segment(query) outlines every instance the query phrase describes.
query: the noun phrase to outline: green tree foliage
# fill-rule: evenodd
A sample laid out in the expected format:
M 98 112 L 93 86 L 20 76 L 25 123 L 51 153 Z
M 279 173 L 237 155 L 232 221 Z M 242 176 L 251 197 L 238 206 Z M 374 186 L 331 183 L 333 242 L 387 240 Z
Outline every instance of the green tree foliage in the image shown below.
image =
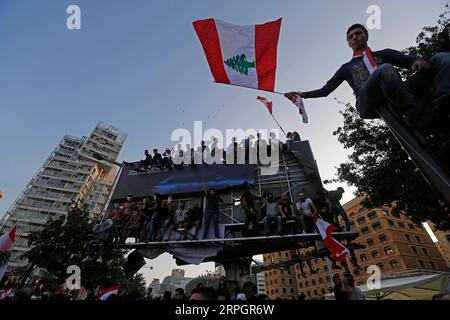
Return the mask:
M 381 120 L 365 121 L 360 118 L 354 106 L 347 104 L 345 110 L 340 112 L 344 119 L 344 123 L 333 134 L 337 136 L 339 142 L 347 149 L 351 151 L 348 161 L 339 165 L 335 182 L 345 182 L 357 188 L 357 195 L 371 195 L 363 202 L 367 207 L 392 206 L 392 212 L 397 215 L 402 211 L 415 222 L 419 223 L 429 219 L 442 228 L 448 228 L 448 224 L 442 223 L 449 218 L 435 209 L 438 197 L 430 188 L 418 170 L 386 126 Z M 421 56 L 427 59 L 438 52 L 450 51 L 450 25 L 448 4 L 444 13 L 440 16 L 436 27 L 424 27 L 422 32 L 417 36 L 417 44 L 405 50 L 407 54 Z M 433 148 L 436 155 L 448 164 L 448 154 L 449 148 L 443 147 L 449 136 L 427 135 L 427 144 Z M 410 77 L 412 73 L 403 71 L 402 75 L 405 79 Z
M 255 68 L 255 62 L 249 62 L 246 58 L 245 54 L 243 52 L 241 55 L 237 55 L 226 60 L 224 62 L 227 66 L 238 72 L 242 74 L 248 75 L 248 69 L 251 68 Z
M 71 265 L 78 265 L 81 269 L 81 285 L 88 290 L 93 290 L 98 287 L 105 287 L 117 284 L 121 286 L 130 286 L 138 291 L 146 289 L 141 275 L 138 275 L 130 279 L 126 280 L 122 267 L 125 262 L 124 251 L 113 248 L 107 244 L 104 246 L 102 263 L 91 261 L 83 264 L 82 261 L 86 256 L 86 243 L 93 237 L 92 230 L 94 223 L 89 217 L 89 213 L 86 204 L 81 204 L 70 209 L 67 216 L 63 216 L 57 219 L 50 219 L 41 231 L 31 233 L 29 242 L 32 247 L 24 256 L 32 264 L 44 271 L 47 279 L 54 279 L 54 283 L 62 284 L 68 276 L 67 271 L 67 267 Z

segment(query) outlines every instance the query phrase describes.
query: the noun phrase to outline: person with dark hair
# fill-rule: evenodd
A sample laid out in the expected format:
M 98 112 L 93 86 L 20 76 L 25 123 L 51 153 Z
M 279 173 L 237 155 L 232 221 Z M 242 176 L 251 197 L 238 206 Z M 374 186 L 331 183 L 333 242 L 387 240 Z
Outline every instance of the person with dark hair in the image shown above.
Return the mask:
M 153 148 L 153 154 L 154 152 L 153 159 L 153 165 L 156 167 L 160 167 L 162 164 L 162 155 L 157 151 L 159 150 L 155 148 L 154 150 Z
M 216 300 L 227 300 L 225 301 L 231 300 L 231 298 L 230 294 L 227 289 L 222 288 L 218 288 L 216 291 Z
M 157 228 L 161 222 L 162 210 L 162 201 L 159 195 L 157 193 L 153 195 L 153 205 L 149 208 L 153 213 L 150 220 L 147 225 L 147 241 L 153 241 L 155 238 L 155 233 L 157 233 Z
M 302 229 L 302 233 L 313 233 L 315 228 L 314 225 L 313 216 L 317 210 L 312 200 L 306 196 L 304 190 L 299 193 L 298 201 L 295 203 L 295 207 Z
M 186 212 L 186 216 L 185 220 L 181 223 L 180 222 L 180 226 L 182 225 L 184 229 L 184 231 L 183 238 L 187 237 L 191 228 L 195 226 L 195 232 L 193 238 L 197 239 L 200 228 L 202 223 L 202 211 L 200 207 L 198 202 L 194 202 L 193 207 Z
M 209 229 L 211 222 L 212 222 L 214 232 L 214 236 L 216 239 L 219 238 L 218 220 L 219 210 L 219 202 L 224 203 L 223 199 L 218 194 L 215 189 L 208 189 L 210 190 L 205 190 L 206 204 L 204 224 L 203 233 L 202 239 L 206 239 Z
M 348 300 L 350 299 L 350 295 L 346 292 L 343 289 L 343 285 L 342 281 L 339 276 L 339 274 L 337 274 L 333 276 L 332 280 L 334 284 L 333 291 L 335 298 L 335 300 Z
M 139 164 L 139 168 L 136 170 L 144 170 L 150 167 L 151 167 L 153 160 L 151 155 L 148 150 L 146 150 L 144 151 L 145 157 L 145 159 L 140 161 Z
M 379 51 L 372 51 L 368 46 L 369 33 L 362 24 L 354 24 L 347 29 L 346 36 L 347 44 L 353 51 L 353 56 L 350 61 L 342 65 L 334 75 L 321 89 L 305 92 L 291 92 L 284 94 L 291 101 L 297 94 L 305 99 L 312 98 L 326 97 L 338 87 L 343 81 L 347 81 L 353 90 L 356 98 L 356 107 L 362 119 L 374 119 L 380 117 L 377 110 L 378 106 L 390 103 L 397 113 L 404 115 L 408 121 L 412 120 L 415 114 L 420 111 L 420 106 L 413 94 L 417 92 L 417 86 L 419 82 L 423 85 L 429 86 L 431 83 L 434 90 L 435 102 L 439 109 L 444 109 L 450 100 L 450 52 L 440 52 L 427 61 L 418 57 L 410 56 L 392 49 L 386 49 Z M 417 72 L 418 79 L 412 79 L 404 83 L 394 66 Z M 423 81 L 424 76 L 429 81 Z
M 330 191 L 326 191 L 326 197 L 330 200 L 331 206 L 331 212 L 333 216 L 333 221 L 334 219 L 335 223 L 339 225 L 338 220 L 338 216 L 340 215 L 343 219 L 345 223 L 345 225 L 346 231 L 350 231 L 351 227 L 350 222 L 344 209 L 340 203 L 340 201 L 342 198 L 344 192 L 345 192 L 343 188 L 339 186 L 336 190 Z
M 263 201 L 261 208 L 261 210 L 265 210 L 266 213 L 263 219 L 264 227 L 264 234 L 269 236 L 271 230 L 270 225 L 273 222 L 275 222 L 277 227 L 277 233 L 281 235 L 283 228 L 283 224 L 281 216 L 278 211 L 278 205 L 277 201 L 275 201 L 272 193 L 269 193 Z
M 172 295 L 171 291 L 164 291 L 163 295 L 161 300 L 168 301 L 166 300 L 171 300 L 172 296 Z
M 281 217 L 283 221 L 283 226 L 282 233 L 285 233 L 286 226 L 285 228 L 286 221 L 291 220 L 295 220 L 295 229 L 298 225 L 296 217 L 294 214 L 294 211 L 292 203 L 288 197 L 286 193 L 282 195 L 280 200 L 278 204 L 278 212 Z
M 242 287 L 242 292 L 245 294 L 246 298 L 246 300 L 252 300 L 256 299 L 257 289 L 257 288 L 256 284 L 250 281 L 245 282 Z
M 243 186 L 243 193 L 240 198 L 240 202 L 241 206 L 245 213 L 246 218 L 245 221 L 245 235 L 257 235 L 259 232 L 259 227 L 256 210 L 255 209 L 254 196 L 251 191 L 249 185 L 247 181 L 245 181 L 242 186 Z
M 176 290 L 175 288 L 174 299 L 175 300 L 186 300 L 186 298 L 184 290 L 181 288 L 177 288 Z
M 199 287 L 198 286 L 191 291 L 190 300 L 215 300 L 215 290 L 211 287 L 203 287 L 205 286 Z

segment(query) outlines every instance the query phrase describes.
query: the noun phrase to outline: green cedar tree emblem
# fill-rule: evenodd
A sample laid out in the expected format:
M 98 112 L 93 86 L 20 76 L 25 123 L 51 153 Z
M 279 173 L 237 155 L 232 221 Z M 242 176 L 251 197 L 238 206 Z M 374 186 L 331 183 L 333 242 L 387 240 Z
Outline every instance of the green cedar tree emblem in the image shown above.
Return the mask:
M 237 54 L 237 55 L 226 60 L 224 62 L 227 66 L 240 73 L 244 75 L 248 75 L 248 69 L 251 68 L 255 68 L 255 62 L 249 62 L 246 58 L 245 53 L 240 54 L 242 55 Z

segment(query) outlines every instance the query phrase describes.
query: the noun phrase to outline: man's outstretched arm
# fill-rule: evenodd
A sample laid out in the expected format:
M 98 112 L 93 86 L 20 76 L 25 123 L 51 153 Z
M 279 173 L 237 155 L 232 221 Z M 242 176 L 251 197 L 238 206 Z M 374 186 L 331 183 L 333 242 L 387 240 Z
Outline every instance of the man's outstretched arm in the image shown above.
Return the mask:
M 321 89 L 305 92 L 289 92 L 284 94 L 288 99 L 292 100 L 293 97 L 298 94 L 299 95 L 303 98 L 307 99 L 308 98 L 316 98 L 325 97 L 327 96 L 337 88 L 345 79 L 343 78 L 341 69 L 339 69 L 335 74 Z

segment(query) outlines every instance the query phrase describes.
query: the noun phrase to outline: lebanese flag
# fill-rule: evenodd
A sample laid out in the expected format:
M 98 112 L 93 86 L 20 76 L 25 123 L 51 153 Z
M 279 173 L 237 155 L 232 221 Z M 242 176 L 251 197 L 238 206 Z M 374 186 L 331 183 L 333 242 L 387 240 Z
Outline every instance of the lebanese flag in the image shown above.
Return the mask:
M 353 54 L 353 58 L 363 57 L 363 61 L 369 73 L 371 74 L 376 70 L 377 66 L 377 65 L 372 55 L 372 52 L 370 48 L 368 47 L 367 47 L 363 50 L 359 51 L 355 50 Z
M 112 286 L 108 288 L 106 288 L 98 295 L 99 300 L 107 300 L 108 297 L 114 294 L 118 294 L 119 288 L 119 286 L 115 285 L 117 286 Z
M 305 107 L 303 101 L 303 100 L 300 95 L 295 95 L 292 99 L 292 103 L 299 109 L 299 113 L 302 117 L 303 123 L 308 123 L 308 118 Z
M 269 91 L 274 91 L 277 55 L 277 48 L 281 24 L 281 18 L 277 20 L 258 25 L 240 26 L 235 25 L 219 20 L 210 18 L 193 22 L 193 25 L 201 43 L 214 78 L 215 82 L 259 89 Z
M 6 232 L 0 236 L 0 282 L 3 277 L 6 271 L 9 260 L 13 246 L 16 232 L 16 226 L 15 226 L 8 232 Z
M 345 257 L 349 252 L 349 250 L 339 242 L 333 238 L 331 234 L 337 228 L 332 225 L 316 216 L 315 218 L 315 222 L 323 241 L 333 257 L 334 261 L 339 262 L 344 261 Z
M 268 110 L 271 115 L 272 113 L 272 102 L 270 101 L 267 100 L 269 99 L 262 97 L 258 96 L 257 99 L 260 101 L 265 105 Z

